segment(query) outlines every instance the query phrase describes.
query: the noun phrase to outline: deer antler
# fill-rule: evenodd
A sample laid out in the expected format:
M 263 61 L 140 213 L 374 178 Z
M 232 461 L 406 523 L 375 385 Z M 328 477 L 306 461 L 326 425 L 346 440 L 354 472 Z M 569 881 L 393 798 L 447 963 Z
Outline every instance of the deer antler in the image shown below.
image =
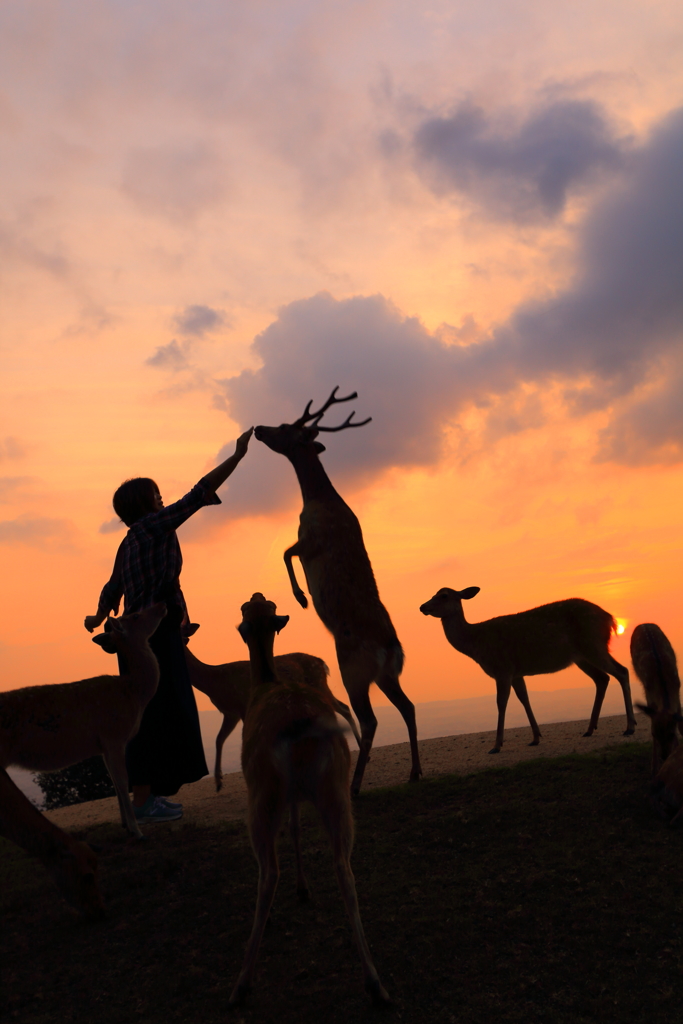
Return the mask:
M 320 409 L 313 413 L 310 412 L 313 399 L 308 402 L 303 414 L 293 425 L 299 427 L 303 426 L 307 423 L 321 431 L 333 432 L 352 427 L 360 427 L 371 421 L 372 417 L 370 417 L 364 421 L 356 423 L 352 423 L 351 421 L 355 413 L 351 414 L 344 423 L 336 427 L 320 427 L 319 422 L 324 414 L 332 405 L 354 400 L 358 396 L 356 391 L 347 396 L 337 399 L 336 394 L 339 386 L 336 386 L 331 393 L 327 400 Z
M 358 422 L 351 422 L 356 412 L 352 412 L 342 424 L 334 427 L 323 427 L 319 426 L 317 421 L 313 424 L 318 431 L 335 432 L 351 427 L 360 427 L 369 423 L 372 419 L 372 417 L 365 418 L 366 420 Z

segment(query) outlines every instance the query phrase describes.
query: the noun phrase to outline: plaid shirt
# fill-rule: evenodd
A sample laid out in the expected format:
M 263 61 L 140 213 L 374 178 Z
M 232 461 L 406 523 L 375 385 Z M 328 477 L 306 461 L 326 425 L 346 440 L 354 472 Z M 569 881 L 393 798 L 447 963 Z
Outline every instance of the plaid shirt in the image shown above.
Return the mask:
M 112 575 L 101 592 L 97 614 L 117 613 L 121 597 L 125 597 L 124 610 L 126 614 L 142 610 L 159 601 L 175 604 L 182 612 L 183 621 L 187 621 L 187 610 L 179 582 L 179 577 L 182 567 L 182 556 L 175 530 L 202 506 L 222 503 L 217 495 L 209 491 L 200 481 L 183 498 L 160 511 L 148 514 L 133 524 L 118 549 Z

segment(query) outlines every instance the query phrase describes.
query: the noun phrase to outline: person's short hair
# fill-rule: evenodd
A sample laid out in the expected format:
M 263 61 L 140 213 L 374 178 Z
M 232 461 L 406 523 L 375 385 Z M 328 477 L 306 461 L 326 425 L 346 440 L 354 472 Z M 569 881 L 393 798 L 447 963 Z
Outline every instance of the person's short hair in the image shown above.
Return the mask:
M 118 487 L 113 497 L 113 506 L 116 513 L 126 526 L 130 526 L 146 515 L 155 511 L 155 498 L 159 490 L 155 481 L 149 478 L 138 477 L 127 480 Z

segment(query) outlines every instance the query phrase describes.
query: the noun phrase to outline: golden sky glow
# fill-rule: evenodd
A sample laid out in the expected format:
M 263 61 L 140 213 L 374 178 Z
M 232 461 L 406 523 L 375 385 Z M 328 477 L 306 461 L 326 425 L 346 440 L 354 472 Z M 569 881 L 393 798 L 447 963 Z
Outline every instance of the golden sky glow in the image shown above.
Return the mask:
M 465 610 L 473 621 L 576 595 L 600 603 L 626 627 L 612 651 L 626 665 L 631 628 L 642 621 L 657 621 L 679 649 L 683 640 L 680 594 L 683 437 L 681 306 L 660 267 L 680 267 L 681 234 L 674 253 L 676 164 L 680 151 L 682 78 L 680 6 L 675 0 L 560 3 L 502 0 L 484 6 L 453 0 L 432 3 L 158 0 L 147 3 L 16 1 L 0 10 L 1 286 L 0 545 L 4 582 L 0 615 L 1 688 L 57 682 L 115 669 L 84 630 L 123 534 L 112 527 L 111 493 L 126 476 L 153 475 L 168 502 L 184 494 L 249 422 L 276 423 L 337 384 L 359 391 L 358 412 L 374 419 L 363 431 L 329 436 L 325 465 L 361 521 L 382 595 L 407 653 L 403 687 L 417 702 L 494 692 L 494 682 L 447 645 L 439 623 L 420 615 L 418 606 L 442 586 L 482 588 Z M 206 508 L 182 530 L 184 589 L 192 617 L 203 624 L 192 650 L 213 663 L 247 656 L 235 628 L 242 602 L 259 589 L 292 617 L 279 650 L 306 650 L 334 663 L 332 643 L 312 611 L 303 612 L 291 597 L 281 555 L 296 538 L 299 498 L 278 458 L 255 443 L 230 482 L 222 513 Z M 532 688 L 551 689 L 590 682 L 575 670 L 530 681 Z

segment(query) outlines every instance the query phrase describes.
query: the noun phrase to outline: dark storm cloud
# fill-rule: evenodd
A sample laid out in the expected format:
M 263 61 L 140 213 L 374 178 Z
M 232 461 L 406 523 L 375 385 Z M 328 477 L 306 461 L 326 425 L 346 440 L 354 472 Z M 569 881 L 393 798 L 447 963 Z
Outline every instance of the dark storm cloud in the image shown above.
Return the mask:
M 523 222 L 556 217 L 562 212 L 571 193 L 583 187 L 601 171 L 612 170 L 622 165 L 625 149 L 598 105 L 589 101 L 560 100 L 533 111 L 522 122 L 510 125 L 503 117 L 490 115 L 472 103 L 464 102 L 447 117 L 432 117 L 424 121 L 415 132 L 414 143 L 420 172 L 439 195 L 456 190 L 476 201 L 491 216 Z

